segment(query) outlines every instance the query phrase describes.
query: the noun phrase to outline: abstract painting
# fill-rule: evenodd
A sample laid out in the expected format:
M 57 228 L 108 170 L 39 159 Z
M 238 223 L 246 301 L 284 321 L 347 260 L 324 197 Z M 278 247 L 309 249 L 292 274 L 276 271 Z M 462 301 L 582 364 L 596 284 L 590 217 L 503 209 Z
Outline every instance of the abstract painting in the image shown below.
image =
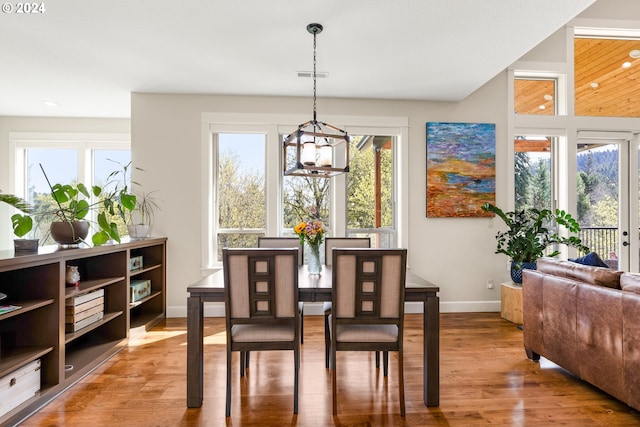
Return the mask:
M 426 217 L 489 217 L 494 215 L 480 209 L 485 202 L 495 204 L 495 124 L 426 122 L 427 167 Z

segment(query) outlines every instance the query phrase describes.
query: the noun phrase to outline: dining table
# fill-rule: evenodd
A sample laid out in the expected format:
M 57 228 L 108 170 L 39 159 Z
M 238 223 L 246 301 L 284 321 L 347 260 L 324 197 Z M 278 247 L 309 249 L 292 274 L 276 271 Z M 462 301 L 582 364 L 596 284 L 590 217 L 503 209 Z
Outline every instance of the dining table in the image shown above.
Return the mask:
M 204 378 L 204 302 L 224 302 L 224 274 L 221 269 L 188 286 L 187 311 L 187 407 L 192 408 L 201 407 L 203 402 Z M 440 386 L 439 371 L 439 287 L 407 269 L 405 285 L 405 301 L 422 302 L 423 324 L 423 400 L 426 407 L 439 407 L 439 390 Z M 323 302 L 332 300 L 332 271 L 330 266 L 324 266 L 320 275 L 309 275 L 305 266 L 299 266 L 298 276 L 299 299 L 304 302 Z

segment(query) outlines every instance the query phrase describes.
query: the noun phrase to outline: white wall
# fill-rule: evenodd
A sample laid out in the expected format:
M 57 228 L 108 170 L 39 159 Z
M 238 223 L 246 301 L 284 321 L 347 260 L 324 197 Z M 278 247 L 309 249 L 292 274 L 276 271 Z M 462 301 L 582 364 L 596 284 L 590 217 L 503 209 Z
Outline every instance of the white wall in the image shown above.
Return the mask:
M 508 279 L 505 258 L 494 254 L 495 246 L 493 219 L 481 218 L 456 219 L 426 218 L 426 121 L 484 122 L 496 124 L 497 144 L 497 194 L 505 194 L 504 177 L 506 173 L 504 157 L 506 143 L 506 72 L 494 79 L 464 101 L 459 103 L 374 100 L 322 99 L 318 101 L 319 120 L 324 115 L 394 116 L 409 117 L 409 263 L 415 272 L 439 285 L 443 311 L 499 311 L 499 283 Z M 201 114 L 206 112 L 251 113 L 277 112 L 284 114 L 298 114 L 310 110 L 310 98 L 154 94 L 134 93 L 132 97 L 132 157 L 134 164 L 145 169 L 145 188 L 158 190 L 158 197 L 163 200 L 162 211 L 155 222 L 154 233 L 168 236 L 168 310 L 170 315 L 184 315 L 187 295 L 186 287 L 201 278 L 200 186 L 201 182 Z M 493 280 L 496 285 L 492 290 L 487 289 L 487 280 Z M 498 196 L 497 204 L 504 203 L 503 196 Z

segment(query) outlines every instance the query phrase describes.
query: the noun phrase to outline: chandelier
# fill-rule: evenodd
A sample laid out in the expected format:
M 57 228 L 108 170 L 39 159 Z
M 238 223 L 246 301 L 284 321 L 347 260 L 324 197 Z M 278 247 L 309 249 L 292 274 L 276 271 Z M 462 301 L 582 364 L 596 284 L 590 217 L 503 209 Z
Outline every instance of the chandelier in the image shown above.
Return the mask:
M 316 99 L 316 36 L 323 31 L 323 26 L 317 23 L 307 24 L 307 31 L 313 35 L 313 116 L 312 120 L 299 125 L 296 131 L 290 134 L 285 138 L 283 147 L 284 155 L 283 163 L 284 167 L 284 175 L 301 176 L 316 178 L 329 178 L 349 171 L 349 136 L 347 132 L 336 127 L 317 120 Z

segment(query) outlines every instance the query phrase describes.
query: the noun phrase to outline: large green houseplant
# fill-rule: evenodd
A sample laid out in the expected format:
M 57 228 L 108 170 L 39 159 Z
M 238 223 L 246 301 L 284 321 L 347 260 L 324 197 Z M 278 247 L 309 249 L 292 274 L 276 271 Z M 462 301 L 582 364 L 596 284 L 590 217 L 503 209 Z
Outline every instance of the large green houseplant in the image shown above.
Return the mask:
M 12 218 L 12 222 L 16 236 L 19 229 L 20 233 L 26 234 L 31 231 L 34 224 L 33 217 L 36 223 L 51 222 L 50 231 L 53 239 L 62 244 L 75 244 L 84 240 L 89 232 L 89 219 L 92 211 L 96 213 L 95 231 L 91 238 L 93 245 L 102 245 L 110 240 L 121 241 L 117 223 L 112 220 L 117 216 L 123 216 L 124 212 L 133 210 L 136 205 L 136 196 L 128 192 L 128 187 L 120 181 L 111 179 L 119 173 L 117 172 L 110 174 L 104 186 L 93 185 L 90 190 L 82 183 L 61 184 L 57 183 L 52 185 L 43 169 L 44 174 L 50 189 L 52 203 L 34 208 L 31 213 L 15 214 Z M 69 235 L 59 239 L 60 233 Z
M 558 244 L 576 248 L 582 252 L 589 253 L 589 248 L 582 244 L 581 239 L 575 235 L 581 230 L 578 223 L 570 214 L 565 211 L 557 209 L 553 211 L 546 209 L 539 210 L 534 208 L 525 209 L 518 211 L 505 212 L 498 207 L 486 202 L 481 208 L 485 211 L 493 213 L 502 219 L 508 227 L 508 231 L 501 231 L 496 234 L 497 245 L 495 254 L 506 254 L 512 260 L 512 280 L 517 283 L 521 283 L 521 269 L 526 268 L 535 268 L 535 263 L 538 258 L 545 256 L 557 256 L 560 252 L 556 249 L 549 252 L 548 248 L 553 245 Z M 565 227 L 571 235 L 567 236 L 560 236 L 555 225 Z

